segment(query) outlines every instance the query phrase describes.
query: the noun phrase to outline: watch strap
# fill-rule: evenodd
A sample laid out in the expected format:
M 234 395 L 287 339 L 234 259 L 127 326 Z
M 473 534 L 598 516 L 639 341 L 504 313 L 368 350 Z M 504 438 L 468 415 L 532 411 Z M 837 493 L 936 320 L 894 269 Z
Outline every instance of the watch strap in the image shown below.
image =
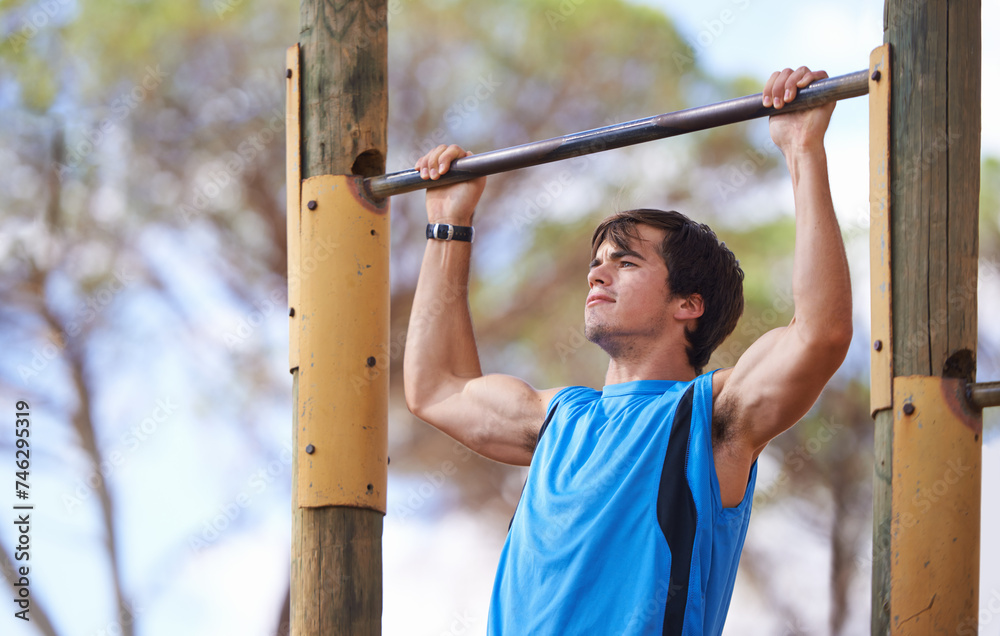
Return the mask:
M 426 230 L 426 238 L 448 241 L 454 240 L 457 241 L 472 242 L 474 237 L 474 228 L 471 226 L 460 226 L 444 223 L 428 223 Z

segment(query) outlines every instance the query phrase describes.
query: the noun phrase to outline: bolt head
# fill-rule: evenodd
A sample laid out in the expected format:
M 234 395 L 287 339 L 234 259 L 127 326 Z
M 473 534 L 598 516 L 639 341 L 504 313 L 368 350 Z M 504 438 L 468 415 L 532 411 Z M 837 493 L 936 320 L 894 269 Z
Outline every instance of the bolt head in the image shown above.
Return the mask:
M 293 76 L 293 72 L 292 69 L 286 69 L 286 78 L 290 78 Z
M 371 356 L 367 358 L 366 363 L 368 367 L 374 367 L 376 364 L 376 358 L 373 356 Z
M 295 311 L 294 307 L 291 307 L 289 310 L 289 317 L 294 317 L 295 315 Z
M 911 403 L 907 403 L 903 405 L 903 411 L 905 415 L 912 415 L 915 411 L 915 406 Z
M 871 78 L 873 81 L 877 82 L 881 79 L 881 74 L 880 70 L 876 70 L 872 73 Z
M 877 352 L 881 351 L 883 347 L 883 344 L 881 340 L 875 340 L 873 344 L 873 349 Z
M 317 207 L 317 202 L 314 200 L 312 200 L 307 203 L 307 208 L 310 210 L 315 210 Z
M 305 449 L 306 453 L 309 454 L 313 454 L 315 450 L 315 448 L 312 444 L 308 444 Z

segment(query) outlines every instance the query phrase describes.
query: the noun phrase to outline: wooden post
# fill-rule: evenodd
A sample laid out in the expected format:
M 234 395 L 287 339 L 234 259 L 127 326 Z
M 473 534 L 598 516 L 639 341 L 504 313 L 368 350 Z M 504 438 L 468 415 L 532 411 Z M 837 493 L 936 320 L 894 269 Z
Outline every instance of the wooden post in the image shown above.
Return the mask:
M 964 398 L 964 384 L 974 380 L 977 333 L 978 204 L 981 109 L 981 9 L 979 0 L 886 0 L 885 42 L 891 45 L 891 96 L 888 154 L 890 212 L 890 280 L 884 281 L 891 294 L 891 347 L 873 343 L 873 407 L 876 421 L 872 619 L 872 634 L 978 633 L 978 601 L 982 415 L 970 410 Z M 879 353 L 891 355 L 891 364 L 874 362 Z M 891 373 L 891 383 L 875 374 Z
M 372 635 L 381 633 L 382 589 L 381 535 L 385 503 L 388 376 L 389 256 L 388 205 L 366 202 L 357 188 L 361 178 L 385 172 L 387 104 L 387 0 L 355 0 L 339 3 L 301 0 L 299 69 L 289 64 L 290 100 L 297 89 L 301 102 L 301 151 L 289 154 L 289 269 L 293 390 L 295 395 L 290 633 L 297 636 Z M 291 131 L 289 147 L 297 141 Z

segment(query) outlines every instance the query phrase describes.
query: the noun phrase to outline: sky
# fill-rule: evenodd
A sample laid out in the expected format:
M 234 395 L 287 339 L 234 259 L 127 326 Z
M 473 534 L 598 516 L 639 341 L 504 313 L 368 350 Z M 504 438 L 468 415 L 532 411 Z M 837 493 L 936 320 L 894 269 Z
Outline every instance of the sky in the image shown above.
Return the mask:
M 185 634 L 269 635 L 287 582 L 289 553 L 274 550 L 273 545 L 288 545 L 287 487 L 291 468 L 284 452 L 288 431 L 277 431 L 269 441 L 276 452 L 236 476 L 220 472 L 245 441 L 214 431 L 211 448 L 196 447 L 171 424 L 177 416 L 170 409 L 148 433 L 152 441 L 133 450 L 126 436 L 109 440 L 127 454 L 118 495 L 130 502 L 117 525 L 126 529 L 153 516 L 164 521 L 142 536 L 122 531 L 126 583 L 149 581 L 149 572 L 180 574 L 162 579 L 185 582 L 164 587 L 137 586 L 135 611 L 143 617 L 141 636 Z M 428 474 L 403 478 L 390 475 L 389 507 L 384 536 L 384 633 L 423 636 L 484 634 L 493 575 L 506 529 L 488 526 L 471 511 L 447 509 L 449 485 Z M 790 3 L 773 0 L 653 0 L 643 3 L 666 11 L 693 45 L 700 63 L 710 72 L 722 76 L 746 75 L 763 79 L 773 70 L 803 64 L 837 75 L 867 67 L 869 51 L 882 43 L 882 2 L 851 0 Z M 750 585 L 739 583 L 725 634 L 732 635 L 770 633 L 825 626 L 827 553 L 815 539 L 798 534 L 793 512 L 755 517 L 751 532 L 774 533 L 783 549 L 781 588 L 793 602 L 803 602 L 806 626 L 767 624 Z M 66 542 L 45 545 L 36 583 L 56 602 L 50 608 L 70 634 L 117 634 L 104 593 L 91 596 L 85 590 L 63 595 L 58 580 L 61 566 L 93 573 L 94 589 L 108 589 L 102 553 Z M 839 103 L 828 136 L 832 190 L 844 229 L 864 227 L 867 210 L 867 99 L 860 98 Z M 1000 483 L 1000 440 L 995 436 L 984 445 L 981 600 L 985 604 L 1000 587 L 1000 545 L 988 538 L 1000 536 L 1000 496 L 988 485 Z M 62 495 L 76 493 L 79 483 L 50 478 L 40 469 L 38 488 L 55 494 L 51 510 L 38 514 L 38 523 L 84 534 L 95 527 L 94 506 L 71 507 Z M 985 37 L 983 55 L 983 108 L 1000 97 L 1000 47 L 996 38 Z M 859 320 L 867 320 L 867 238 L 850 246 Z M 217 471 L 218 482 L 202 483 L 180 470 L 159 490 L 148 486 L 162 481 L 159 470 L 181 455 Z M 165 239 L 149 249 L 161 249 L 164 266 L 198 290 L 198 264 L 186 263 Z M 850 615 L 848 634 L 868 631 L 868 589 L 863 585 L 851 591 L 856 610 Z M 186 546 L 196 557 L 166 563 L 152 555 L 169 553 L 179 536 L 206 540 L 206 547 Z M 983 155 L 1000 156 L 1000 127 L 987 115 L 983 127 Z M 168 381 L 177 391 L 158 397 L 180 410 L 194 408 L 183 400 L 187 381 Z M 1000 0 L 983 1 L 983 25 L 1000 21 Z M 153 404 L 135 406 L 128 419 L 139 423 L 152 415 Z M 758 489 L 775 478 L 777 467 L 761 462 Z M 32 634 L 1 615 L 0 634 Z M 288 336 L 283 318 L 265 336 L 278 342 Z M 997 307 L 1000 300 L 983 295 L 981 313 Z M 145 377 L 122 383 L 122 391 L 136 390 Z M 239 494 L 245 495 L 254 505 L 232 507 Z M 55 454 L 53 462 L 74 462 L 74 456 Z M 441 459 L 454 462 L 461 479 L 461 455 Z M 274 364 L 286 364 L 285 351 L 279 351 Z M 982 313 L 981 329 L 989 329 L 991 324 Z M 55 438 L 52 447 L 72 442 Z M 235 483 L 232 493 L 220 486 Z M 169 359 L 170 350 L 155 353 Z

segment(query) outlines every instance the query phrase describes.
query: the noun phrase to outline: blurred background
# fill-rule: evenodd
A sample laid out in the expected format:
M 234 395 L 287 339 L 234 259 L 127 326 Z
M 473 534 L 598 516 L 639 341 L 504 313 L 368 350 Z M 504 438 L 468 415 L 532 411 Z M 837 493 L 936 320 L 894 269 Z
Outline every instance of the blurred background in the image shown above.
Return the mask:
M 3 0 L 0 13 L 0 413 L 10 422 L 18 399 L 31 404 L 31 623 L 14 619 L 14 602 L 0 601 L 0 634 L 48 635 L 285 634 L 290 550 L 291 379 L 288 373 L 284 167 L 284 50 L 298 39 L 298 5 L 272 0 Z M 674 0 L 398 0 L 389 12 L 390 119 L 388 169 L 403 170 L 432 145 L 451 141 L 482 151 L 757 92 L 771 70 L 804 64 L 838 75 L 867 67 L 869 50 L 882 43 L 882 1 Z M 479 208 L 471 301 L 484 369 L 520 375 L 536 386 L 603 385 L 606 357 L 582 335 L 590 231 L 608 212 L 638 206 L 673 208 L 712 225 L 737 254 L 747 275 L 745 317 L 709 367 L 729 366 L 761 332 L 789 321 L 793 229 L 790 181 L 763 120 L 494 177 Z M 872 527 L 872 422 L 868 412 L 868 158 L 867 99 L 839 103 L 828 136 L 832 188 L 851 262 L 855 294 L 855 341 L 847 360 L 809 417 L 771 444 L 760 463 L 754 510 L 726 634 L 853 634 L 868 633 Z M 384 531 L 384 634 L 483 634 L 495 566 L 525 471 L 483 460 L 409 415 L 403 404 L 401 370 L 409 309 L 425 240 L 422 192 L 392 199 L 392 302 L 389 508 Z M 987 31 L 983 45 L 983 130 L 978 377 L 1000 378 L 1000 285 L 1000 127 L 989 114 L 998 99 L 998 45 Z M 981 633 L 1000 634 L 1000 549 L 991 538 L 1000 535 L 1000 437 L 995 408 L 984 433 Z M 10 586 L 16 533 L 0 517 L 0 568 Z M 983 26 L 1000 21 L 999 0 L 983 0 Z M 13 458 L 13 423 L 0 435 L 0 457 Z

